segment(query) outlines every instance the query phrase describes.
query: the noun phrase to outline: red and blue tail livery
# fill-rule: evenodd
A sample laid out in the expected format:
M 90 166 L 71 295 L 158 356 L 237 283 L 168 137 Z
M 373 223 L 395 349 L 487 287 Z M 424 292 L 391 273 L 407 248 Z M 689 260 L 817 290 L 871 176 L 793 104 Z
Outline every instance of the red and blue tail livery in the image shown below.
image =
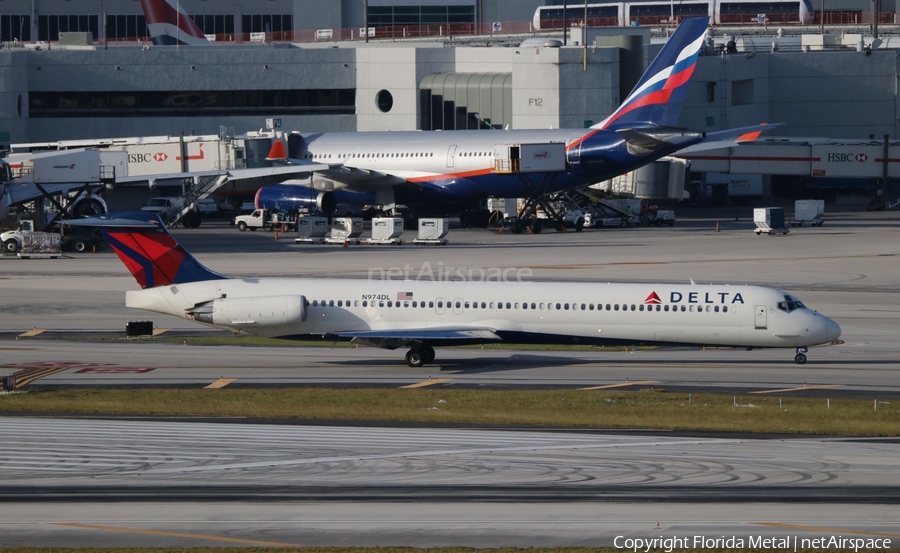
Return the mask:
M 695 68 L 708 26 L 709 17 L 685 19 L 663 48 L 640 80 L 626 99 L 614 113 L 592 128 L 609 129 L 647 125 L 673 127 L 677 125 L 679 115 L 686 95 L 688 83 Z
M 177 0 L 141 0 L 141 4 L 153 44 L 158 45 L 205 45 L 210 43 L 195 23 L 181 8 Z
M 210 270 L 201 264 L 182 247 L 167 231 L 164 224 L 156 213 L 144 212 L 140 211 L 105 215 L 64 222 L 70 226 L 85 226 L 98 229 L 135 278 L 140 286 L 145 289 L 176 284 L 223 279 L 228 278 Z

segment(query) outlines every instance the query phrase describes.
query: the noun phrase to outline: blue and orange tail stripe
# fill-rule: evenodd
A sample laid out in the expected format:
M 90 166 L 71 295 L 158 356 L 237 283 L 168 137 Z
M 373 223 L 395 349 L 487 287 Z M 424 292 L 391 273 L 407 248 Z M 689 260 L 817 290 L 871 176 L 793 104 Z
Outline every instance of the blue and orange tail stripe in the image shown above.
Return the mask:
M 601 129 L 643 125 L 666 126 L 676 126 L 687 91 L 687 87 L 696 65 L 708 25 L 709 18 L 691 18 L 685 19 L 660 52 L 633 90 L 619 108 L 604 121 L 592 128 Z

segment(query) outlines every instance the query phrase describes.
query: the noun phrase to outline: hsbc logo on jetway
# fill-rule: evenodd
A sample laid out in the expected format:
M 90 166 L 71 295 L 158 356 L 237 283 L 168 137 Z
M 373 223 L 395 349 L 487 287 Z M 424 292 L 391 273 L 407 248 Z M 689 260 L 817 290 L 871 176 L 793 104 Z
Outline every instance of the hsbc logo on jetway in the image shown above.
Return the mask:
M 162 151 L 154 154 L 148 153 L 132 153 L 127 155 L 128 163 L 145 163 L 153 161 L 160 162 L 166 161 L 168 159 L 168 155 Z
M 829 153 L 827 156 L 827 163 L 840 163 L 861 162 L 865 162 L 869 159 L 867 154 L 863 153 L 851 154 L 853 153 Z

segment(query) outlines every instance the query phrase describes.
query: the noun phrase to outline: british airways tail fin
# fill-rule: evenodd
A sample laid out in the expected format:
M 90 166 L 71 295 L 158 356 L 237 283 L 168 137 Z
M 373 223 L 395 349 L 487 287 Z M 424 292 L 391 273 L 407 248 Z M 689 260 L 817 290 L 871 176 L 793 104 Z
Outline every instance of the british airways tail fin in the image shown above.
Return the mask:
M 153 44 L 158 45 L 206 45 L 210 43 L 196 24 L 181 8 L 178 0 L 141 0 L 141 4 Z
M 213 272 L 201 264 L 172 237 L 156 213 L 140 212 L 117 213 L 66 221 L 64 225 L 97 228 L 138 282 L 144 288 L 203 281 L 226 279 L 223 275 Z
M 673 127 L 677 125 L 678 118 L 686 95 L 688 83 L 696 65 L 709 21 L 708 17 L 685 19 L 666 43 L 632 91 L 618 109 L 606 119 L 591 128 L 600 129 L 646 126 Z

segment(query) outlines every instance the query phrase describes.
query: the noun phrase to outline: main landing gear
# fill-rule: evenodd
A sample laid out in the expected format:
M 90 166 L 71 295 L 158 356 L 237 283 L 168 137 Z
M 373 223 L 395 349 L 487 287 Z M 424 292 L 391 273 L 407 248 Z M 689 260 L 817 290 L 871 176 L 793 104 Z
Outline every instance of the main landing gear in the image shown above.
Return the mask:
M 808 351 L 808 347 L 797 347 L 796 350 L 796 354 L 794 360 L 796 364 L 805 364 L 807 360 L 807 356 L 805 355 Z
M 433 362 L 435 358 L 435 352 L 433 348 L 424 344 L 416 344 L 406 353 L 406 361 L 409 367 L 420 367 L 426 364 Z

